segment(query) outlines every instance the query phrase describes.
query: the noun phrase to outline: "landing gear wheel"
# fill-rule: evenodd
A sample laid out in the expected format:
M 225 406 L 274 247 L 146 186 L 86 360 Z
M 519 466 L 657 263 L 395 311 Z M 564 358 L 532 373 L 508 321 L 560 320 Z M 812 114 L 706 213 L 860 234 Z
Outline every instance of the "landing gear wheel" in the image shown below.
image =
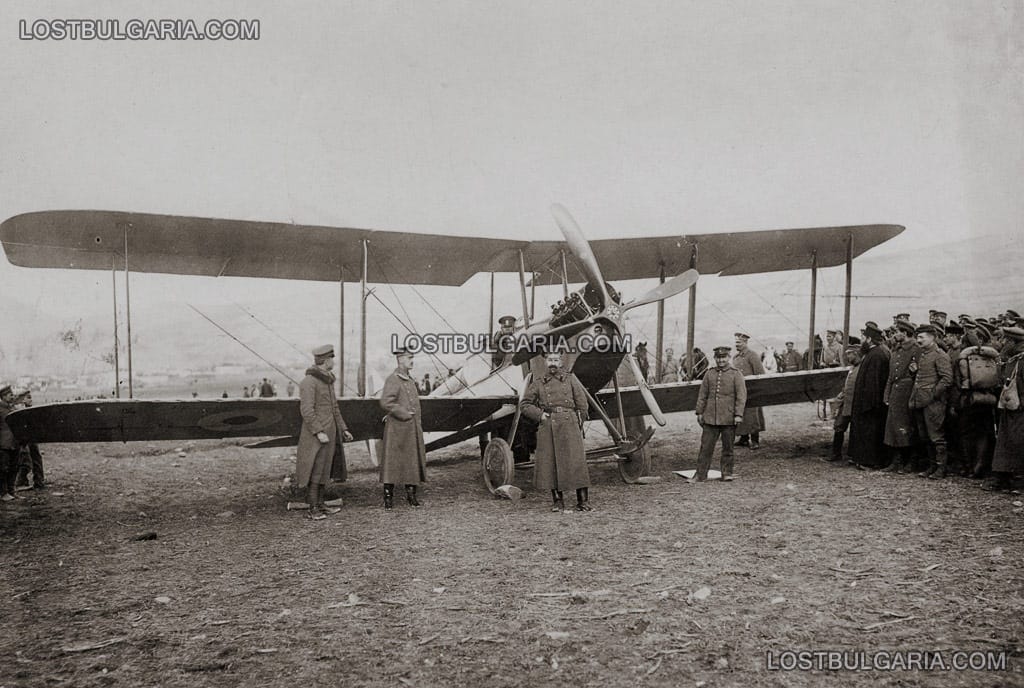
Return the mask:
M 504 439 L 495 436 L 487 445 L 483 452 L 482 463 L 484 482 L 491 494 L 497 494 L 496 489 L 501 486 L 512 483 L 514 474 L 514 462 L 512 450 Z
M 646 443 L 638 450 L 628 455 L 618 462 L 619 473 L 623 481 L 628 484 L 637 484 L 640 478 L 649 474 L 651 466 L 650 457 Z M 636 441 L 643 437 L 647 431 L 644 417 L 640 416 L 626 418 L 626 435 L 629 440 Z
M 638 483 L 641 477 L 649 475 L 650 469 L 650 458 L 646 445 L 617 463 L 620 475 L 623 481 L 628 484 L 634 484 Z

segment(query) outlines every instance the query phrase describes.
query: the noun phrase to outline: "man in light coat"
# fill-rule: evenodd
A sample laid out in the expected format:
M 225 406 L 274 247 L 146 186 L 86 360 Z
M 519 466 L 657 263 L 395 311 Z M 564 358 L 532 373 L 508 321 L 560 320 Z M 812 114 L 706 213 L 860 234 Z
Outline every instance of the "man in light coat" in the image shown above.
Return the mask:
M 695 410 L 697 419 L 702 428 L 701 444 L 695 478 L 696 483 L 706 481 L 715 446 L 720 438 L 722 446 L 721 465 L 722 479 L 730 482 L 733 478 L 733 441 L 736 428 L 743 420 L 747 394 L 743 374 L 732 365 L 729 360 L 730 348 L 722 346 L 714 348 L 714 358 L 716 366 L 708 371 L 702 381 Z
M 340 413 L 334 389 L 336 379 L 332 372 L 334 361 L 334 351 L 332 345 L 323 345 L 313 350 L 314 365 L 306 370 L 306 375 L 299 385 L 300 411 L 303 421 L 297 450 L 296 481 L 299 487 L 307 487 L 307 501 L 310 507 L 307 517 L 313 520 L 323 520 L 327 513 L 337 513 L 338 508 L 324 506 L 323 487 L 330 478 L 333 461 L 345 461 L 341 439 L 348 441 L 353 439 Z
M 385 381 L 379 402 L 381 407 L 386 413 L 380 464 L 380 477 L 384 490 L 384 508 L 388 511 L 393 510 L 394 484 L 404 484 L 408 504 L 415 508 L 420 506 L 417 496 L 417 487 L 426 480 L 426 453 L 423 435 L 418 388 L 410 372 L 414 362 L 414 354 L 401 347 L 395 351 L 397 368 Z

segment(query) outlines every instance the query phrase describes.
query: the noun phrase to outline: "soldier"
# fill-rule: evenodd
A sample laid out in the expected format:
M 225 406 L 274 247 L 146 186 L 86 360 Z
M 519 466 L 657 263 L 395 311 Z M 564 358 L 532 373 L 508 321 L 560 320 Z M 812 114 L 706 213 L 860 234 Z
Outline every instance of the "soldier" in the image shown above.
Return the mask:
M 828 462 L 840 464 L 843 459 L 843 448 L 846 432 L 850 427 L 852 413 L 854 393 L 860 360 L 860 352 L 859 339 L 855 337 L 849 337 L 850 345 L 846 348 L 845 355 L 846 363 L 850 368 L 843 389 L 838 398 L 840 405 L 834 421 L 833 430 L 834 431 L 831 458 L 825 460 Z
M 942 340 L 942 347 L 949 357 L 953 376 L 953 380 L 947 393 L 947 400 L 945 429 L 947 449 L 950 467 L 958 465 L 960 475 L 966 477 L 972 473 L 973 462 L 968 459 L 964 450 L 962 427 L 960 411 L 964 405 L 961 400 L 957 363 L 962 350 L 962 339 L 963 329 L 957 321 L 951 321 L 946 325 Z
M 541 490 L 550 490 L 552 495 L 552 512 L 564 511 L 563 491 L 575 489 L 577 500 L 576 511 L 591 512 L 588 490 L 590 481 L 583 443 L 582 424 L 588 413 L 588 400 L 586 390 L 573 373 L 562 371 L 563 363 L 561 353 L 549 352 L 545 357 L 548 373 L 532 380 L 526 389 L 520 405 L 523 414 L 538 424 L 534 477 L 535 486 Z
M 386 380 L 380 397 L 380 406 L 386 413 L 383 446 L 380 464 L 380 477 L 384 490 L 384 507 L 387 512 L 393 509 L 394 484 L 404 484 L 408 504 L 417 509 L 420 505 L 417 498 L 417 486 L 426 480 L 426 456 L 417 386 L 410 373 L 414 363 L 414 355 L 403 347 L 395 350 L 397 368 Z
M 22 498 L 15 493 L 15 480 L 18 468 L 17 458 L 18 444 L 6 420 L 7 416 L 12 412 L 15 399 L 11 385 L 4 385 L 0 390 L 0 499 L 7 501 Z
M 999 429 L 992 464 L 992 475 L 981 487 L 986 490 L 1012 490 L 1013 475 L 1024 470 L 1024 406 L 1018 402 L 1024 396 L 1024 328 L 1012 326 L 1004 328 L 1004 333 L 1013 344 L 1010 354 L 1004 368 L 1006 377 L 1003 391 L 999 401 Z M 1014 395 L 1018 399 L 1017 408 L 1010 408 L 1006 401 Z
M 921 349 L 921 353 L 917 361 L 911 363 L 910 368 L 915 377 L 910 402 L 919 436 L 926 441 L 931 466 L 917 475 L 934 479 L 943 479 L 947 473 L 947 449 L 944 429 L 946 410 L 946 393 L 952 382 L 952 370 L 948 355 L 937 347 L 938 330 L 934 324 L 920 325 L 916 330 L 917 342 Z
M 765 429 L 765 422 L 762 409 L 758 407 L 751 408 L 748 404 L 745 408 L 743 420 L 736 429 L 736 433 L 740 436 L 735 446 L 747 446 L 752 450 L 759 449 L 759 433 Z M 749 335 L 738 332 L 734 334 L 736 353 L 732 361 L 734 366 L 746 377 L 752 375 L 761 375 L 765 372 L 758 354 L 748 348 Z
M 885 426 L 884 444 L 889 448 L 890 462 L 882 471 L 903 473 L 912 471 L 911 449 L 917 442 L 914 418 L 908 404 L 914 384 L 913 376 L 910 370 L 911 363 L 916 362 L 922 352 L 915 340 L 915 326 L 908 321 L 898 320 L 895 323 L 896 330 L 893 336 L 894 343 L 889 364 L 889 372 L 885 388 L 883 399 L 888 408 Z
M 41 490 L 45 489 L 44 471 L 41 453 L 36 443 L 31 442 L 22 446 L 21 453 L 28 460 L 20 465 L 16 483 L 17 489 L 29 489 L 28 478 L 28 473 L 31 469 L 32 479 L 31 489 Z M 26 390 L 20 397 L 22 406 L 31 408 L 33 402 L 31 390 Z
M 827 330 L 826 338 L 826 342 L 821 355 L 822 365 L 827 368 L 842 366 L 844 356 L 843 347 L 839 336 L 841 332 L 837 330 Z
M 499 369 L 504 362 L 506 357 L 512 350 L 512 344 L 516 320 L 515 316 L 510 315 L 506 315 L 499 318 L 499 329 L 492 337 L 491 370 L 493 371 Z
M 884 443 L 887 406 L 884 402 L 884 393 L 889 371 L 890 352 L 881 343 L 883 333 L 874 322 L 868 321 L 862 331 L 861 361 L 855 383 L 851 416 L 850 436 L 848 451 L 855 466 L 880 467 L 884 461 L 885 448 Z
M 327 514 L 337 513 L 340 509 L 324 504 L 323 487 L 331 477 L 333 462 L 340 461 L 344 465 L 344 450 L 341 444 L 342 439 L 350 442 L 353 438 L 340 413 L 334 389 L 336 379 L 332 372 L 334 361 L 334 351 L 332 345 L 324 345 L 313 349 L 314 365 L 306 370 L 305 376 L 299 385 L 300 403 L 300 413 L 303 421 L 296 453 L 296 484 L 300 487 L 307 487 L 307 500 L 310 509 L 306 517 L 312 520 L 323 520 Z M 345 470 L 338 472 L 344 480 Z
M 730 347 L 721 346 L 713 348 L 716 367 L 708 371 L 702 381 L 696 406 L 696 418 L 702 429 L 701 443 L 695 478 L 696 483 L 706 481 L 715 446 L 720 437 L 722 446 L 721 463 L 722 480 L 733 481 L 733 441 L 736 426 L 742 422 L 746 401 L 746 389 L 744 377 L 729 361 Z
M 783 363 L 781 372 L 794 372 L 803 369 L 802 358 L 799 352 L 794 349 L 795 344 L 791 341 L 785 342 L 786 349 L 782 355 L 782 361 Z

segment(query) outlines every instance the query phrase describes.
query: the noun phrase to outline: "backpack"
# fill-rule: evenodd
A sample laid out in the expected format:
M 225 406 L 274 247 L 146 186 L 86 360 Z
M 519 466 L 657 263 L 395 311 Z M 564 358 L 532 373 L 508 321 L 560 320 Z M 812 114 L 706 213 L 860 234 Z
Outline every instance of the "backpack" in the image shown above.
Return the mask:
M 963 350 L 957 362 L 961 390 L 990 390 L 1001 386 L 999 355 L 995 349 L 985 346 L 972 346 Z

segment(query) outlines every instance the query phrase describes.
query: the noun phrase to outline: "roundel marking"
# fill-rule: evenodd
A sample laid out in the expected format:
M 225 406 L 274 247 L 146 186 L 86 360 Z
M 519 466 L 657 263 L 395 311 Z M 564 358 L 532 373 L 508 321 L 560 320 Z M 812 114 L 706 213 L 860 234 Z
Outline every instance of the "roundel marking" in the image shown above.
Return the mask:
M 206 430 L 217 432 L 236 432 L 242 430 L 251 430 L 264 428 L 278 424 L 282 419 L 280 414 L 270 409 L 248 409 L 244 411 L 231 411 L 212 414 L 201 417 L 198 423 L 200 427 Z

